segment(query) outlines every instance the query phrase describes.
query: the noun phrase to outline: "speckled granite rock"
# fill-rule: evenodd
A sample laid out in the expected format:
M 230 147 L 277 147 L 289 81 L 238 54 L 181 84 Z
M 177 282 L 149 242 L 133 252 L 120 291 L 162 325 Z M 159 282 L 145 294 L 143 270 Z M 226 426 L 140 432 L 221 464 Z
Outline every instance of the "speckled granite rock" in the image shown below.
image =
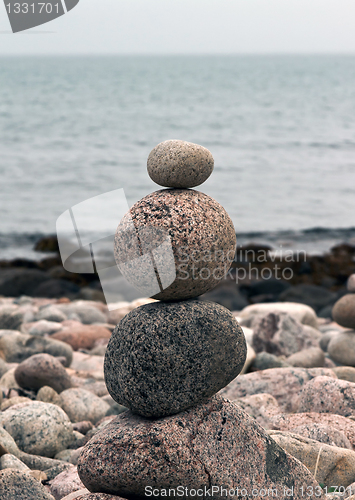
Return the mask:
M 333 413 L 347 417 L 351 416 L 355 416 L 355 383 L 323 376 L 318 376 L 308 382 L 303 388 L 299 397 L 299 401 L 298 412 L 308 412 L 312 411 L 322 413 Z
M 348 278 L 347 285 L 347 290 L 351 293 L 355 293 L 355 274 L 353 274 Z
M 125 497 L 144 497 L 146 485 L 161 489 L 176 488 L 182 485 L 188 489 L 207 488 L 211 495 L 211 485 L 220 485 L 228 489 L 245 488 L 251 499 L 251 491 L 255 488 L 273 488 L 278 490 L 278 497 L 284 498 L 284 488 L 294 487 L 294 500 L 301 499 L 301 487 L 318 486 L 309 471 L 292 457 L 284 452 L 265 432 L 263 428 L 256 423 L 235 404 L 216 395 L 206 403 L 176 415 L 156 420 L 146 419 L 126 412 L 112 420 L 106 427 L 97 433 L 85 447 L 78 463 L 78 471 L 82 481 L 90 491 L 111 493 Z M 230 499 L 236 496 L 227 495 L 222 498 Z M 211 498 L 217 498 L 221 495 L 215 494 Z
M 193 300 L 180 302 L 164 303 L 157 302 L 145 305 L 126 315 L 113 332 L 107 348 L 104 368 L 106 385 L 114 400 L 141 415 L 149 417 L 173 414 L 204 401 L 235 378 L 243 367 L 246 356 L 246 345 L 243 332 L 230 311 L 218 304 Z
M 40 353 L 27 358 L 26 360 L 19 364 L 15 371 L 15 379 L 21 388 L 37 390 L 44 386 L 48 386 L 53 388 L 58 393 L 72 386 L 71 378 L 67 373 L 61 362 L 57 358 L 45 353 Z
M 347 328 L 355 329 L 355 294 L 349 293 L 340 298 L 334 305 L 332 311 L 332 316 L 334 320 L 340 325 Z
M 0 414 L 0 423 L 4 428 L 14 439 L 20 449 L 24 452 L 45 457 L 54 457 L 55 454 L 69 446 L 74 439 L 72 426 L 68 417 L 60 407 L 50 404 L 37 401 L 16 405 L 5 411 Z
M 74 496 L 69 496 L 62 499 L 63 500 L 116 500 L 126 500 L 121 497 L 114 495 L 103 493 L 90 493 L 86 488 L 86 493 L 81 493 Z
M 292 432 L 306 438 L 315 440 L 322 443 L 342 448 L 353 450 L 353 448 L 349 440 L 344 433 L 335 428 L 328 425 L 324 425 L 316 423 L 308 423 L 310 424 L 301 425 L 293 428 Z
M 54 498 L 46 489 L 42 484 L 26 472 L 22 471 L 8 469 L 0 471 L 0 496 L 1 500 L 54 500 Z
M 82 388 L 73 388 L 65 390 L 61 394 L 61 405 L 63 409 L 69 417 L 72 422 L 80 422 L 88 419 L 90 422 L 95 423 L 102 419 L 110 408 L 109 404 L 104 401 L 99 397 L 92 393 Z
M 179 140 L 167 140 L 157 145 L 150 153 L 148 157 L 147 164 L 148 173 L 151 179 L 160 186 L 175 188 L 191 188 L 202 184 L 211 175 L 214 165 L 214 160 L 212 154 L 205 148 L 199 145 Z
M 221 395 L 229 399 L 234 400 L 253 394 L 268 393 L 275 397 L 282 411 L 291 412 L 296 411 L 298 407 L 298 398 L 303 386 L 311 379 L 320 375 L 336 378 L 336 376 L 331 369 L 321 368 L 313 368 L 309 369 L 289 367 L 291 368 L 276 368 L 240 375 L 227 386 L 220 391 Z
M 283 414 L 271 416 L 272 424 L 272 429 L 289 431 L 294 432 L 294 429 L 299 427 L 312 426 L 316 424 L 323 426 L 328 426 L 336 429 L 344 434 L 351 444 L 354 451 L 355 451 L 355 423 L 353 420 L 340 415 L 327 413 L 305 412 L 306 413 Z
M 75 491 L 83 489 L 84 487 L 78 475 L 77 471 L 77 467 L 73 466 L 58 475 L 51 481 L 50 486 L 51 494 L 54 496 L 55 500 L 60 500 L 67 495 Z
M 314 328 L 318 328 L 318 322 L 316 313 L 311 307 L 304 304 L 289 302 L 275 302 L 273 303 L 263 303 L 250 305 L 244 308 L 239 314 L 242 325 L 249 326 L 253 321 L 256 318 L 260 315 L 264 316 L 270 313 L 274 313 L 285 312 L 294 318 L 294 319 L 303 324 L 308 325 Z
M 122 273 L 130 283 L 146 294 L 160 300 L 183 300 L 201 295 L 214 287 L 227 273 L 235 255 L 236 237 L 232 221 L 222 206 L 210 197 L 198 191 L 178 189 L 168 189 L 152 193 L 136 203 L 121 221 L 117 229 L 115 240 L 115 259 Z M 154 255 L 154 267 L 150 256 Z
M 293 433 L 271 430 L 269 434 L 283 449 L 302 462 L 310 472 L 314 474 L 318 457 L 319 456 L 316 478 L 319 483 L 322 483 L 329 487 L 333 485 L 341 485 L 346 487 L 355 481 L 355 451 L 328 445 L 314 440 L 303 437 Z
M 307 348 L 319 346 L 319 340 L 322 334 L 317 330 L 307 325 L 302 324 L 296 320 L 286 312 L 271 312 L 263 316 L 253 325 L 254 331 L 252 341 L 252 346 L 256 352 L 266 351 L 272 354 L 289 356 Z

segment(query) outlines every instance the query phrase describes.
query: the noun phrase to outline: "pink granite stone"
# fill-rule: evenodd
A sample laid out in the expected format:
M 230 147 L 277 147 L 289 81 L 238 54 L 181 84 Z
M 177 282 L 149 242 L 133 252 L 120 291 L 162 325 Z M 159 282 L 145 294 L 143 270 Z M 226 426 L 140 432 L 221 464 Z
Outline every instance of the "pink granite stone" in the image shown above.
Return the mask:
M 121 221 L 117 229 L 115 240 L 115 260 L 125 278 L 145 294 L 160 300 L 181 300 L 196 297 L 215 287 L 227 273 L 234 258 L 236 245 L 236 236 L 232 221 L 223 207 L 212 198 L 198 191 L 179 189 L 167 189 L 150 194 L 136 203 Z
M 201 489 L 205 497 L 232 499 L 239 497 L 255 498 L 260 490 L 271 488 L 277 491 L 277 498 L 287 499 L 286 490 L 293 489 L 293 500 L 303 499 L 302 493 L 310 486 L 314 488 L 318 486 L 311 473 L 298 461 L 289 455 L 270 438 L 265 431 L 234 403 L 215 396 L 206 403 L 170 417 L 152 420 L 134 415 L 130 412 L 123 413 L 96 434 L 84 448 L 78 463 L 78 471 L 82 481 L 90 491 L 110 493 L 126 498 L 147 497 L 147 487 L 160 490 L 160 496 L 168 495 L 166 490 L 179 487 L 187 488 L 186 499 L 197 495 L 190 491 Z M 212 486 L 223 486 L 228 492 L 212 491 Z
M 303 385 L 313 378 L 322 375 L 336 379 L 336 375 L 331 369 L 319 368 L 313 368 L 309 369 L 301 368 L 286 367 L 284 368 L 273 368 L 241 375 L 236 378 L 230 384 L 220 391 L 221 395 L 231 400 L 235 400 L 252 394 L 267 393 L 272 395 L 277 401 L 282 411 L 289 412 L 295 412 L 298 408 L 298 397 Z
M 355 422 L 348 418 L 340 415 L 329 413 L 306 412 L 306 413 L 283 414 L 275 415 L 270 418 L 272 424 L 270 428 L 283 431 L 292 431 L 296 428 L 302 426 L 310 426 L 317 424 L 324 426 L 328 426 L 336 429 L 344 434 L 352 445 L 352 449 L 355 450 Z
M 299 398 L 298 412 L 304 412 L 333 413 L 338 415 L 342 415 L 346 417 L 355 416 L 355 383 L 344 380 L 322 376 L 318 376 L 308 382 L 303 388 Z

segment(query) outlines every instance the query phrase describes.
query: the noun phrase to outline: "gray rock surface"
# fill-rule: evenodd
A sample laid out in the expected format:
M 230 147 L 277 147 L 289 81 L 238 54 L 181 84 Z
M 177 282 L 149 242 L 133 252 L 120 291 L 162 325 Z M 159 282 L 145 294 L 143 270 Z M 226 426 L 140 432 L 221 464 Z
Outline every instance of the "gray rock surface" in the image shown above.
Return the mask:
M 8 468 L 14 469 L 17 470 L 24 470 L 22 471 L 30 470 L 23 462 L 14 455 L 8 453 L 3 455 L 2 455 L 0 459 L 0 469 L 2 470 Z
M 242 325 L 250 326 L 254 319 L 260 315 L 264 316 L 270 313 L 280 312 L 284 312 L 290 315 L 297 321 L 303 324 L 308 325 L 314 328 L 318 328 L 318 322 L 316 313 L 312 308 L 304 304 L 289 302 L 275 302 L 273 303 L 265 303 L 249 305 L 240 312 L 239 315 L 242 321 Z
M 23 321 L 24 317 L 24 313 L 20 311 L 20 307 L 13 305 L 4 305 L 0 307 L 0 330 L 2 329 L 15 330 L 19 329 Z
M 212 155 L 209 150 L 199 145 L 179 140 L 168 140 L 159 144 L 150 152 L 147 162 L 147 168 L 149 176 L 154 182 L 163 187 L 180 188 L 191 188 L 202 184 L 212 173 L 214 166 L 214 160 Z
M 351 366 L 355 366 L 355 331 L 345 331 L 332 336 L 328 344 L 327 349 L 328 353 L 332 360 L 342 365 Z
M 323 367 L 325 362 L 325 355 L 322 349 L 318 347 L 310 347 L 312 348 L 305 349 L 293 354 L 286 359 L 286 361 L 289 365 L 297 367 L 309 368 L 318 367 Z
M 8 469 L 0 471 L 0 496 L 1 500 L 54 500 L 54 498 L 40 482 L 26 472 L 22 471 Z
M 319 346 L 319 341 L 321 334 L 319 331 L 307 325 L 303 325 L 288 314 L 284 312 L 276 313 L 271 312 L 260 318 L 253 326 L 254 330 L 252 342 L 252 346 L 256 352 L 266 351 L 272 354 L 289 356 L 307 348 Z
M 343 380 L 322 376 L 318 376 L 311 380 L 305 385 L 300 393 L 299 400 L 298 412 L 308 412 L 333 413 L 347 417 L 351 416 L 355 416 L 355 383 L 350 382 Z
M 72 422 L 80 422 L 88 419 L 90 422 L 95 423 L 102 419 L 110 408 L 110 405 L 94 394 L 82 388 L 73 388 L 65 390 L 61 394 L 61 406 Z
M 71 347 L 65 343 L 51 338 L 32 336 L 12 330 L 0 330 L 0 352 L 2 352 L 6 361 L 10 363 L 20 363 L 32 355 L 44 352 L 56 357 L 64 356 L 66 359 L 66 366 L 70 366 L 72 359 L 73 352 Z
M 62 312 L 58 306 L 50 304 L 50 305 L 43 306 L 38 312 L 35 319 L 38 321 L 41 320 L 45 320 L 49 322 L 57 322 L 59 323 L 66 320 L 67 316 Z
M 138 414 L 149 417 L 173 414 L 206 400 L 236 377 L 242 369 L 246 358 L 246 344 L 243 332 L 230 311 L 217 304 L 194 300 L 168 303 L 158 302 L 145 305 L 134 310 L 124 317 L 114 331 L 107 347 L 104 368 L 106 385 L 113 399 Z
M 242 487 L 248 492 L 250 499 L 253 488 L 275 488 L 278 492 L 278 497 L 282 497 L 283 489 L 294 487 L 294 500 L 301 499 L 301 488 L 314 487 L 318 485 L 308 470 L 292 457 L 284 452 L 266 433 L 263 429 L 235 404 L 216 395 L 206 403 L 169 417 L 158 419 L 148 419 L 126 412 L 115 418 L 93 437 L 85 447 L 79 459 L 78 466 L 79 476 L 87 488 L 93 492 L 103 491 L 124 497 L 144 497 L 146 485 L 161 489 L 177 488 L 180 484 L 189 489 L 207 488 L 211 492 L 211 485 L 223 485 L 227 490 L 239 488 L 239 496 Z M 227 493 L 224 497 L 228 500 L 237 497 Z M 220 498 L 216 494 L 212 498 Z
M 336 375 L 331 369 L 321 368 L 314 368 L 308 369 L 291 367 L 289 368 L 275 368 L 241 375 L 234 379 L 230 384 L 220 391 L 221 395 L 231 400 L 235 400 L 250 395 L 264 393 L 269 393 L 276 399 L 282 411 L 291 412 L 296 411 L 298 407 L 298 401 L 299 395 L 304 385 L 313 378 L 322 375 L 336 379 Z
M 334 305 L 332 312 L 332 316 L 334 320 L 340 325 L 346 328 L 355 329 L 355 293 L 349 293 L 340 298 Z
M 13 438 L 21 450 L 27 453 L 51 458 L 57 453 L 70 445 L 74 439 L 72 426 L 68 417 L 60 407 L 50 404 L 37 401 L 32 402 L 16 405 L 5 411 L 0 414 L 0 423 L 3 427 Z
M 347 288 L 348 292 L 353 293 L 355 293 L 355 274 L 352 274 L 348 279 L 347 284 Z
M 41 353 L 29 357 L 18 365 L 15 371 L 15 379 L 20 387 L 31 390 L 38 390 L 45 385 L 53 388 L 58 393 L 72 386 L 72 381 L 62 364 L 57 358 L 45 353 Z
M 77 471 L 77 467 L 72 466 L 61 473 L 54 478 L 51 482 L 50 489 L 52 494 L 56 500 L 60 500 L 64 497 L 73 492 L 83 489 L 84 487 L 78 475 Z

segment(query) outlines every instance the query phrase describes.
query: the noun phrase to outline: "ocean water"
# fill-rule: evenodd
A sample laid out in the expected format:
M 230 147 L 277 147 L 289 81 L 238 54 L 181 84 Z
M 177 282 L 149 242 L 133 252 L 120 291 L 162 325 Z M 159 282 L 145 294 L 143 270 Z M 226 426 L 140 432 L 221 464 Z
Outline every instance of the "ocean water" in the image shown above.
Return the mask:
M 34 257 L 31 247 L 40 234 L 55 233 L 56 219 L 67 209 L 94 196 L 123 187 L 129 205 L 158 188 L 146 173 L 146 160 L 151 148 L 165 139 L 181 139 L 200 144 L 210 149 L 215 159 L 215 168 L 211 177 L 198 189 L 213 197 L 223 205 L 233 220 L 240 244 L 250 241 L 268 242 L 276 247 L 302 248 L 311 252 L 324 251 L 338 241 L 355 242 L 355 56 L 172 56 L 18 57 L 0 58 L 0 259 L 21 256 Z

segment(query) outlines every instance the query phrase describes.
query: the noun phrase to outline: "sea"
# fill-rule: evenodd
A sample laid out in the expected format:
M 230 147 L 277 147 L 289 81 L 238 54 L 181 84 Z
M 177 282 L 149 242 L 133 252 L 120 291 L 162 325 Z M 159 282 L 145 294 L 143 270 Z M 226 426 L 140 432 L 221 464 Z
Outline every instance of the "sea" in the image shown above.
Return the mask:
M 60 56 L 0 57 L 0 259 L 26 258 L 39 260 L 43 255 L 33 251 L 33 245 L 42 235 L 55 234 L 57 220 L 65 211 L 101 194 L 122 188 L 129 207 L 149 193 L 160 188 L 151 181 L 146 171 L 146 160 L 153 147 L 166 139 L 179 139 L 203 145 L 211 151 L 215 160 L 215 168 L 210 178 L 198 189 L 220 202 L 232 217 L 240 246 L 251 242 L 271 245 L 275 250 L 288 248 L 323 254 L 340 241 L 355 244 L 355 55 L 249 55 L 175 56 Z M 115 210 L 106 209 L 102 215 L 103 222 L 114 227 L 119 223 Z M 90 226 L 90 213 L 82 216 Z

